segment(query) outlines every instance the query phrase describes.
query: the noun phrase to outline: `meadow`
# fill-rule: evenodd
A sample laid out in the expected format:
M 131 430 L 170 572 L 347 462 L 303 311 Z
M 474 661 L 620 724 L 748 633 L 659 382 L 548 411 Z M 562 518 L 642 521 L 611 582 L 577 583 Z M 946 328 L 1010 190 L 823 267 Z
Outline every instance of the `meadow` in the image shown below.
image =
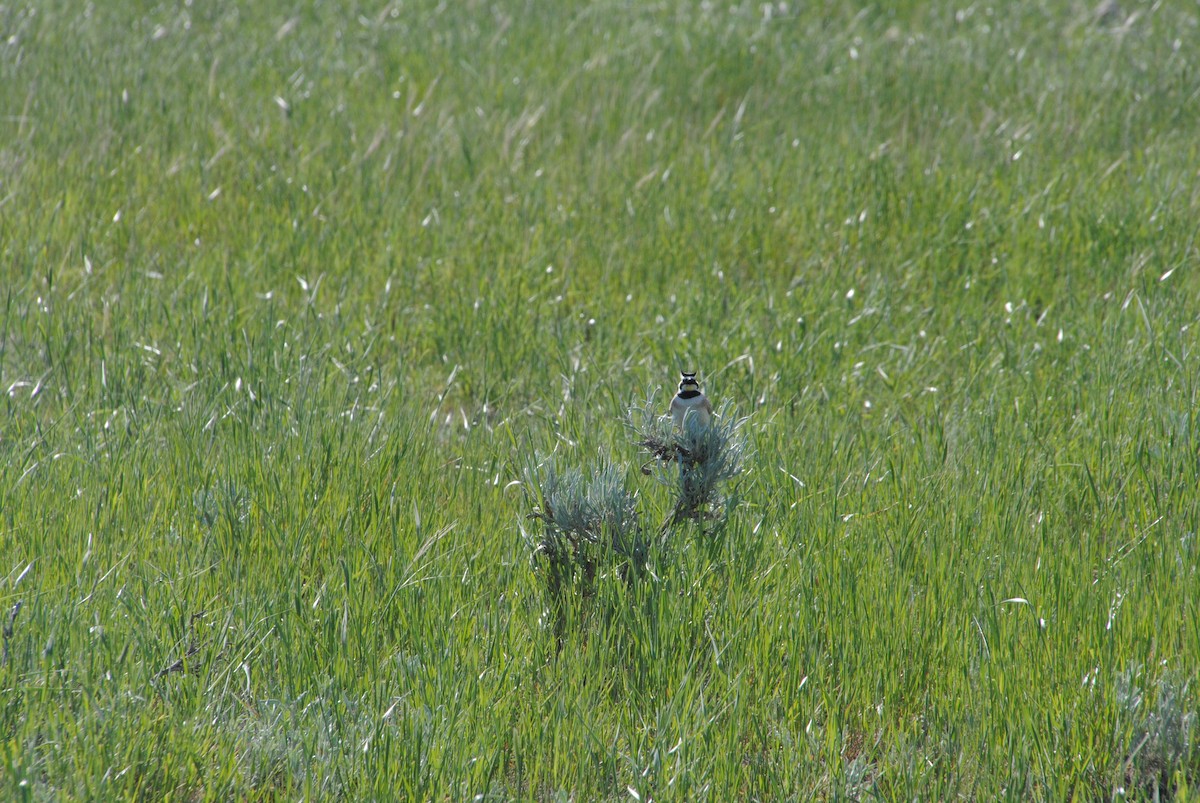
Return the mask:
M 1191 799 L 1200 785 L 1200 502 L 1200 369 L 1200 11 L 1193 3 L 941 3 L 421 0 L 303 3 L 2 1 L 0 29 L 0 798 L 11 800 L 426 800 Z M 681 369 L 697 370 L 707 394 L 742 417 L 750 455 L 723 528 L 688 521 L 648 555 L 644 575 L 604 574 L 558 634 L 550 624 L 544 575 L 530 548 L 538 497 L 525 470 L 549 459 L 587 471 L 611 460 L 652 527 L 670 506 L 670 490 L 642 475 L 624 415 L 648 395 L 665 411 Z

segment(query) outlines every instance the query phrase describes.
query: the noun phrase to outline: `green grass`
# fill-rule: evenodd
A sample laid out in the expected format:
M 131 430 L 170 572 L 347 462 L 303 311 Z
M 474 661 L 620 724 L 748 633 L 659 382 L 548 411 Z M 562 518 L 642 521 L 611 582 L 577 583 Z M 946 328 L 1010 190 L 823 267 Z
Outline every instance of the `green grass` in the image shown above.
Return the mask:
M 6 628 L 0 679 L 0 796 L 9 799 L 810 799 L 1094 799 L 1193 796 L 1200 779 L 1195 723 L 1200 642 L 1198 395 L 1200 17 L 1189 3 L 1133 4 L 1107 18 L 1082 3 L 975 4 L 723 3 L 72 3 L 38 0 L 0 5 L 0 609 Z M 714 543 L 690 525 L 652 558 L 652 580 L 602 579 L 558 646 L 526 541 L 531 490 L 518 483 L 534 453 L 582 467 L 624 462 L 650 522 L 669 511 L 669 491 L 640 475 L 623 412 L 655 385 L 664 410 L 679 368 L 696 368 L 713 401 L 735 404 L 754 450 L 731 523 Z

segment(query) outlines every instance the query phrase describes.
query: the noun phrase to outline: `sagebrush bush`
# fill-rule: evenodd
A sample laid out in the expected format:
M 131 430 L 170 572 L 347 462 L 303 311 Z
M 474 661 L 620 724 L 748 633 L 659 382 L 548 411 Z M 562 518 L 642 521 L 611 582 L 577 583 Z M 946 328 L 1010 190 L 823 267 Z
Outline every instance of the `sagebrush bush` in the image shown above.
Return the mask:
M 598 562 L 607 554 L 621 561 L 634 563 L 644 558 L 645 546 L 642 539 L 636 492 L 630 492 L 624 485 L 622 469 L 606 458 L 589 478 L 578 468 L 560 469 L 554 458 L 541 462 L 540 473 L 527 469 L 528 484 L 539 489 L 541 503 L 530 516 L 543 522 L 543 532 L 532 543 L 536 555 L 545 561 L 553 575 L 560 578 L 575 568 L 581 569 L 586 580 L 594 578 Z
M 746 420 L 734 417 L 728 404 L 705 426 L 690 416 L 682 429 L 676 429 L 651 398 L 630 408 L 626 417 L 636 445 L 652 458 L 641 469 L 673 490 L 673 502 L 663 524 L 654 532 L 647 531 L 639 507 L 639 493 L 626 485 L 627 468 L 605 457 L 590 475 L 578 468 L 563 468 L 551 457 L 525 469 L 526 486 L 537 491 L 529 518 L 543 522 L 540 534 L 525 534 L 548 594 L 556 602 L 570 587 L 578 598 L 590 596 L 599 573 L 614 571 L 630 581 L 642 573 L 652 548 L 667 546 L 679 525 L 690 520 L 716 520 L 722 524 L 736 506 L 727 502 L 725 487 L 744 470 L 747 452 L 741 429 Z
M 652 460 L 643 466 L 644 473 L 654 474 L 662 484 L 675 487 L 676 499 L 670 516 L 663 526 L 664 533 L 673 525 L 688 519 L 697 519 L 722 515 L 718 511 L 724 501 L 725 486 L 743 471 L 747 455 L 747 448 L 741 429 L 747 419 L 733 416 L 729 403 L 725 403 L 707 425 L 701 424 L 697 418 L 690 416 L 685 419 L 682 429 L 674 427 L 669 419 L 657 414 L 651 398 L 646 403 L 630 407 L 629 425 L 635 433 L 637 445 L 651 456 Z
M 1197 712 L 1189 706 L 1189 684 L 1169 675 L 1159 678 L 1148 691 L 1141 686 L 1145 681 L 1141 668 L 1134 666 L 1117 676 L 1115 691 L 1121 724 L 1128 728 L 1129 738 L 1123 747 L 1124 781 L 1140 793 L 1157 798 L 1165 792 L 1174 793 L 1174 775 L 1180 769 L 1189 781 L 1197 780 L 1186 765 L 1193 756 L 1193 734 L 1197 720 Z

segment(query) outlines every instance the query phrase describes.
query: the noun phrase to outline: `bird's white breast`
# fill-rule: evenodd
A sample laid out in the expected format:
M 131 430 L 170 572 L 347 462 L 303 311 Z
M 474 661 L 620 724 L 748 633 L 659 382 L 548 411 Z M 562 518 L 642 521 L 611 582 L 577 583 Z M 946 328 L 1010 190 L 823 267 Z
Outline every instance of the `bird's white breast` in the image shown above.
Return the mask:
M 690 413 L 695 417 L 700 425 L 705 426 L 710 422 L 709 403 L 704 395 L 699 395 L 686 399 L 675 396 L 671 401 L 670 412 L 674 423 L 677 427 L 682 427 L 686 416 Z

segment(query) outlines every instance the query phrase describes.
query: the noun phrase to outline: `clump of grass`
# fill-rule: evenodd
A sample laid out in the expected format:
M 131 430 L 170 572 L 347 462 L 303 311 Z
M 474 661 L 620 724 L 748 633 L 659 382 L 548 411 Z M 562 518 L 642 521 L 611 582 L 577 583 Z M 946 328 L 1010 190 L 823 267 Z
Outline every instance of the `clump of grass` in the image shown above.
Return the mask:
M 196 521 L 206 529 L 211 530 L 221 521 L 241 523 L 245 521 L 249 513 L 250 501 L 245 492 L 230 481 L 220 481 L 210 487 L 198 488 L 193 494 L 193 503 Z
M 1197 719 L 1197 712 L 1189 707 L 1189 684 L 1171 675 L 1165 675 L 1156 682 L 1153 690 L 1146 690 L 1139 684 L 1143 682 L 1141 667 L 1134 666 L 1117 676 L 1115 692 L 1119 716 L 1130 734 L 1123 751 L 1124 781 L 1140 793 L 1157 799 L 1165 792 L 1173 795 L 1176 775 L 1182 769 L 1185 777 L 1190 775 L 1186 764 L 1193 755 L 1193 734 Z

